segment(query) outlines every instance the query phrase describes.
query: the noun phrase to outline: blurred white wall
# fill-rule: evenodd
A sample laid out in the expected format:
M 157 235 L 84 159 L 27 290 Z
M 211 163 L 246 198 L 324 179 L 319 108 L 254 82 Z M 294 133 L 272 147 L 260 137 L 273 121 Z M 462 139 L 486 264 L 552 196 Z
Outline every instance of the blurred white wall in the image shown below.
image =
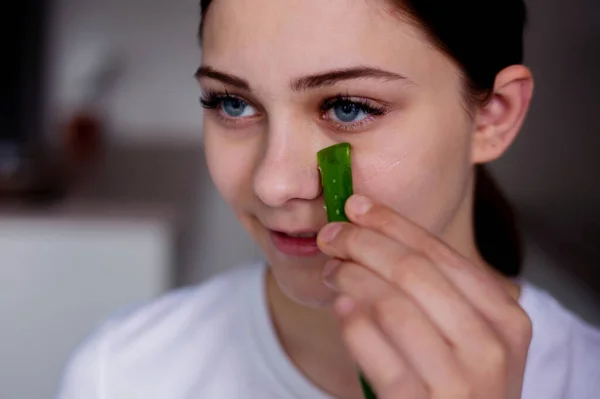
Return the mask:
M 116 218 L 95 212 L 73 215 L 58 212 L 52 217 L 37 215 L 0 215 L 0 399 L 48 399 L 54 397 L 62 371 L 72 350 L 103 320 L 120 308 L 149 300 L 165 292 L 170 286 L 174 239 L 172 222 L 158 213 L 141 218 L 128 215 Z
M 157 139 L 180 140 L 199 140 L 201 136 L 201 108 L 198 99 L 200 93 L 193 75 L 200 62 L 200 53 L 196 37 L 199 9 L 199 0 L 179 0 L 175 1 L 155 0 L 55 0 L 51 32 L 49 101 L 53 117 L 65 116 L 81 96 L 82 75 L 106 62 L 115 63 L 117 69 L 115 85 L 104 103 L 106 112 L 113 126 L 112 130 L 117 140 L 142 140 Z

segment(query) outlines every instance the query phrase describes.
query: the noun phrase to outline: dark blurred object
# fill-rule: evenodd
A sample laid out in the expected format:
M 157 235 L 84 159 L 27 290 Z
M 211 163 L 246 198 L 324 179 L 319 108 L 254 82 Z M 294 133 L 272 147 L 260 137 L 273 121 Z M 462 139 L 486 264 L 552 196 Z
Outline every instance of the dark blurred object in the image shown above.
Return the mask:
M 65 157 L 71 172 L 71 178 L 78 180 L 86 178 L 96 164 L 100 161 L 104 151 L 104 146 L 103 127 L 100 118 L 91 110 L 82 109 L 74 113 L 63 130 L 65 135 L 64 140 Z
M 12 2 L 11 8 L 3 10 L 3 22 L 0 32 L 0 43 L 3 61 L 0 65 L 0 77 L 2 81 L 0 95 L 0 198 L 17 197 L 45 200 L 59 195 L 63 190 L 61 167 L 50 155 L 45 140 L 45 111 L 44 106 L 47 34 L 49 7 L 49 0 L 22 0 L 17 2 Z
M 91 111 L 82 110 L 74 114 L 66 129 L 65 145 L 69 161 L 77 165 L 87 165 L 98 161 L 101 155 L 101 152 L 104 146 L 103 133 L 103 127 L 97 115 Z
M 65 193 L 67 185 L 66 168 L 55 159 L 51 158 L 49 152 L 42 150 L 25 152 L 25 147 L 21 147 L 4 145 L 0 147 L 0 200 L 6 200 L 10 201 L 21 200 L 36 202 L 46 202 L 61 199 Z

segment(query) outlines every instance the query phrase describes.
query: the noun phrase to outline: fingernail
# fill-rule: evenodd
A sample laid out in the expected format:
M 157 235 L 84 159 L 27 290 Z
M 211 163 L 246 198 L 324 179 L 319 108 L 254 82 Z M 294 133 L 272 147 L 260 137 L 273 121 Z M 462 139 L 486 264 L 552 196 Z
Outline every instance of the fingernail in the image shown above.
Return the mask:
M 335 311 L 341 316 L 344 317 L 349 315 L 355 310 L 356 306 L 356 302 L 351 298 L 347 296 L 341 296 L 336 302 L 334 306 Z
M 335 290 L 336 288 L 334 281 L 335 273 L 338 269 L 342 262 L 338 259 L 334 259 L 327 262 L 324 269 L 323 276 L 323 281 L 326 286 L 331 289 Z
M 357 195 L 353 195 L 348 201 L 348 208 L 353 212 L 358 215 L 362 215 L 367 213 L 373 206 L 373 202 L 368 198 L 363 196 Z
M 328 225 L 323 228 L 320 234 L 320 239 L 324 242 L 330 242 L 334 240 L 341 230 L 343 226 L 341 224 L 337 223 L 333 223 Z

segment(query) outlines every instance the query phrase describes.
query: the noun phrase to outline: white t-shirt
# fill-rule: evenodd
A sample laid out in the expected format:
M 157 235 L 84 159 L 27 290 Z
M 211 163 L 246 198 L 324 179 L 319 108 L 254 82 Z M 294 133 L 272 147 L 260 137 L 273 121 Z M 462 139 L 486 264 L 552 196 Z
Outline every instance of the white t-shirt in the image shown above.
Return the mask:
M 309 381 L 291 362 L 280 345 L 270 319 L 265 292 L 265 266 L 258 264 L 244 266 L 216 277 L 199 286 L 173 292 L 150 304 L 106 323 L 84 343 L 67 367 L 58 399 L 333 399 Z M 548 294 L 525 283 L 522 290 L 521 304 L 533 321 L 533 336 L 525 377 L 523 399 L 600 399 L 600 332 L 591 328 L 562 307 Z

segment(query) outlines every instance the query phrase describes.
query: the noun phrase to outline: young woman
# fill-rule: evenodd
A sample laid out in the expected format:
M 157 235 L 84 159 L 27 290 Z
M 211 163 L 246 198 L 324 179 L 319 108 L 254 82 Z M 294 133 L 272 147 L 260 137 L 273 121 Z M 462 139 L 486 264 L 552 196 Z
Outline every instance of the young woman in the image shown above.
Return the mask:
M 600 394 L 600 333 L 583 323 L 545 293 L 516 278 L 520 267 L 520 248 L 510 214 L 481 166 L 500 157 L 518 135 L 532 96 L 533 78 L 522 62 L 522 38 L 526 15 L 523 0 L 300 0 L 202 0 L 201 39 L 204 59 L 197 73 L 205 109 L 204 135 L 208 165 L 216 187 L 264 251 L 268 263 L 240 267 L 200 286 L 179 291 L 104 325 L 76 355 L 67 370 L 60 399 L 322 398 L 362 398 L 357 370 L 362 370 L 380 398 L 590 399 Z M 342 141 L 351 143 L 355 194 L 345 206 L 351 223 L 327 224 L 316 160 L 317 150 Z

